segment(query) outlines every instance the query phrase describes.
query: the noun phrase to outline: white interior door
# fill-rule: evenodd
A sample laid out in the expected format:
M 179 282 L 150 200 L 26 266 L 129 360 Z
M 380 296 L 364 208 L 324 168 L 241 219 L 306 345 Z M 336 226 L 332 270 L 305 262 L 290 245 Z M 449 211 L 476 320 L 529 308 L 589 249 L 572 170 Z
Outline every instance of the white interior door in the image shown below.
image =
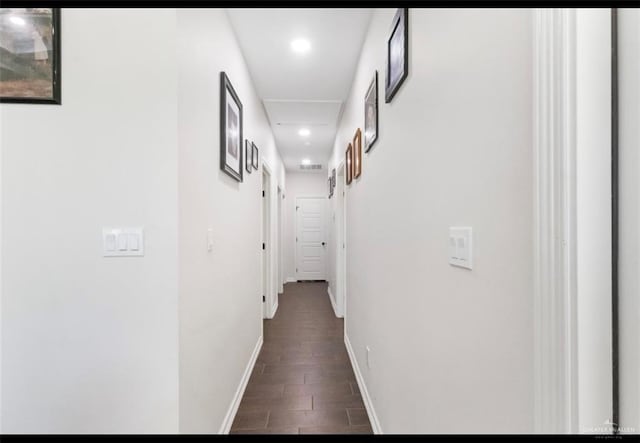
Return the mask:
M 326 280 L 326 257 L 325 220 L 326 198 L 297 197 L 296 202 L 296 276 L 297 280 Z

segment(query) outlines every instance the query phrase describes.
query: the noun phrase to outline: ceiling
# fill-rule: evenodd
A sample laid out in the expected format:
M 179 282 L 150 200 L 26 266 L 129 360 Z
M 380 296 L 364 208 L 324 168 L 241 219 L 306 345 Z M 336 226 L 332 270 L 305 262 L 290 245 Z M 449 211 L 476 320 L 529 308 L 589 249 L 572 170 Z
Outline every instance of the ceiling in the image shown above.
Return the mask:
M 258 94 L 263 101 L 283 161 L 287 170 L 299 170 L 304 158 L 314 164 L 320 164 L 325 168 L 333 147 L 339 116 L 350 89 L 363 42 L 371 17 L 371 9 L 288 9 L 228 9 L 228 14 L 249 69 Z M 311 46 L 309 51 L 303 54 L 293 52 L 290 42 L 300 38 L 308 40 Z M 298 133 L 301 128 L 309 129 L 310 134 L 304 137 Z

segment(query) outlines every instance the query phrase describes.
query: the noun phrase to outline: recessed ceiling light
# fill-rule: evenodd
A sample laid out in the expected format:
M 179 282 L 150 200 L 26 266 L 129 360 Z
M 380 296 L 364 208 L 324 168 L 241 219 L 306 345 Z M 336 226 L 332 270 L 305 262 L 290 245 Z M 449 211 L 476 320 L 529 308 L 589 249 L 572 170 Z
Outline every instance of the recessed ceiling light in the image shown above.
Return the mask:
M 306 137 L 310 135 L 310 130 L 306 128 L 301 128 L 298 132 L 299 135 L 303 137 Z
M 299 39 L 294 39 L 291 43 L 291 48 L 295 53 L 302 54 L 306 53 L 311 49 L 311 45 L 309 41 L 303 38 L 297 38 Z
M 312 163 L 311 162 L 310 159 L 304 159 L 300 162 L 304 165 L 308 165 Z
M 10 19 L 11 22 L 16 25 L 23 26 L 27 23 L 25 21 L 23 18 L 16 16 L 11 16 Z

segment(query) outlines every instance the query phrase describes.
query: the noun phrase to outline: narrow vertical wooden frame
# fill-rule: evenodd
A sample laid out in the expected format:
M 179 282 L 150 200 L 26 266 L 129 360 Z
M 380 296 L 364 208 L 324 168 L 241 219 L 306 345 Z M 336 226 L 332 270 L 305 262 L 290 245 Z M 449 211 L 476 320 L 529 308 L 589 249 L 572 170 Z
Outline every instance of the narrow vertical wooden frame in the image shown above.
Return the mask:
M 362 169 L 362 132 L 360 128 L 358 128 L 354 136 L 353 143 L 353 174 L 354 178 L 360 177 Z

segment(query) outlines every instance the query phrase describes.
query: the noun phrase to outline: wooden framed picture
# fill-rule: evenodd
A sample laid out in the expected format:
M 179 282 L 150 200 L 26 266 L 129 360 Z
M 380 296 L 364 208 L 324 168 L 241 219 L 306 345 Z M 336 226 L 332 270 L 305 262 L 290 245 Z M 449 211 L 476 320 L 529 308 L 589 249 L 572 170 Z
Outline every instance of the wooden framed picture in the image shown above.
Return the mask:
M 408 59 L 409 55 L 408 40 L 408 8 L 400 8 L 397 11 L 393 21 L 390 35 L 387 44 L 387 56 L 385 86 L 385 102 L 389 103 L 397 92 L 399 88 L 406 78 L 408 74 Z
M 243 114 L 242 105 L 230 81 L 224 72 L 220 72 L 220 166 L 223 171 L 239 182 L 243 182 L 243 151 L 242 147 L 243 133 Z
M 354 135 L 353 144 L 353 174 L 354 178 L 358 178 L 361 174 L 362 164 L 362 133 L 359 127 Z
M 347 185 L 351 183 L 353 178 L 353 150 L 352 145 L 353 144 L 349 143 L 345 155 L 346 155 L 345 162 L 345 171 L 346 183 Z
M 245 167 L 248 173 L 252 173 L 252 143 L 249 142 L 249 140 L 245 140 Z
M 368 152 L 376 141 L 378 136 L 378 73 L 376 70 L 374 76 L 371 82 L 365 97 L 365 114 L 364 137 L 364 148 L 365 152 Z
M 251 155 L 252 161 L 252 165 L 255 170 L 257 170 L 259 166 L 259 151 L 257 146 L 252 142 L 252 157 Z
M 0 57 L 2 61 L 0 69 L 0 102 L 7 103 L 55 104 L 61 104 L 61 99 L 60 8 L 0 8 Z

